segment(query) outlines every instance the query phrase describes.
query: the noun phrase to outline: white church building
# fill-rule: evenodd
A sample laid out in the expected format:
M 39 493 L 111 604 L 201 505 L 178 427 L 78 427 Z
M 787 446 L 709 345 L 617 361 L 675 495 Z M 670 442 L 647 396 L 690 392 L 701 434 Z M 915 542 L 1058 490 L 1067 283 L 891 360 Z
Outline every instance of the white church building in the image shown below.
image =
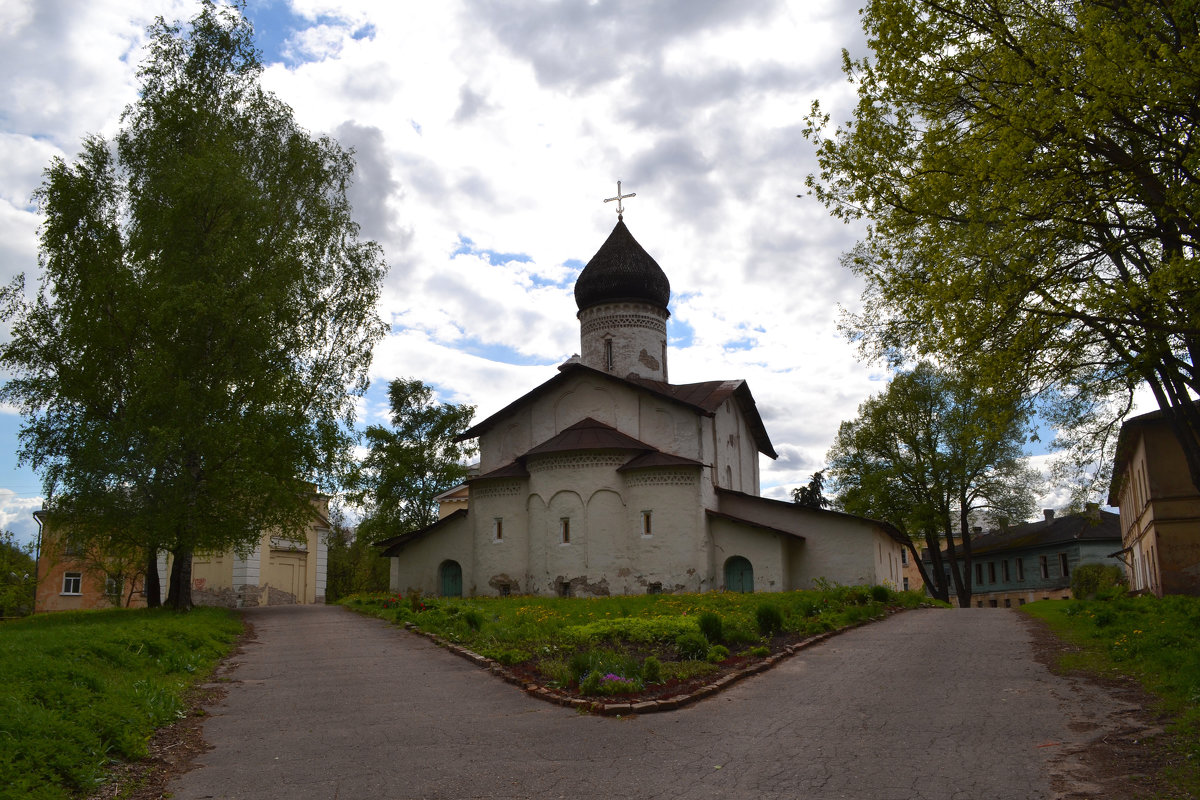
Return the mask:
M 667 319 L 670 284 L 662 269 L 637 242 L 619 216 L 616 227 L 578 277 L 574 290 L 581 331 L 581 355 L 565 362 L 550 379 L 464 432 L 462 439 L 478 438 L 480 464 L 476 476 L 442 496 L 442 517 L 431 526 L 386 540 L 380 545 L 390 561 L 391 589 L 447 596 L 520 594 L 582 596 L 722 590 L 763 592 L 810 588 L 817 578 L 843 584 L 901 584 L 900 534 L 882 522 L 760 497 L 759 456 L 777 457 L 746 381 L 720 380 L 686 384 L 668 383 Z

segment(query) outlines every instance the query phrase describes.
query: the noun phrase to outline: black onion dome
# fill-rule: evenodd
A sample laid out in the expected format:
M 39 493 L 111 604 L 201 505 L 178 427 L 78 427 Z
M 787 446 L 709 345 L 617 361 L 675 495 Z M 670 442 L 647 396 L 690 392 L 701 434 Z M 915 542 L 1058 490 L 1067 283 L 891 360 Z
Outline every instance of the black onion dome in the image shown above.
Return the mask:
M 666 309 L 670 298 L 670 285 L 667 276 L 655 261 L 632 236 L 623 221 L 619 219 L 611 234 L 581 272 L 576 282 L 574 290 L 577 307 L 581 310 L 606 302 L 634 301 L 647 302 Z

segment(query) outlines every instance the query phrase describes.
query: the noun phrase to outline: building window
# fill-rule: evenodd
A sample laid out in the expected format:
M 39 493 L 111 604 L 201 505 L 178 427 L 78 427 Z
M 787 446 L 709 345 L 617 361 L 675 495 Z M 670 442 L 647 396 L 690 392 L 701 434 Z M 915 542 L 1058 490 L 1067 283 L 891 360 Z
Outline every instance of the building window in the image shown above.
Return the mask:
M 903 590 L 908 592 L 909 588 L 909 578 L 905 577 L 902 580 Z
M 983 607 L 983 602 L 982 600 L 978 600 L 977 602 L 976 600 L 976 605 L 979 609 Z
M 123 576 L 117 575 L 115 576 L 107 576 L 105 583 L 105 595 L 110 598 L 118 600 L 122 597 L 124 582 Z
M 647 510 L 642 512 L 642 536 L 648 537 L 653 535 L 652 520 L 652 511 Z
M 63 578 L 62 595 L 81 595 L 81 589 L 82 573 L 78 572 L 65 572 Z
M 1016 564 L 1016 572 L 1018 581 L 1024 581 L 1024 573 L 1023 558 L 1016 558 L 1015 562 Z
M 1022 606 L 1026 603 L 1025 599 L 1021 598 L 1018 599 L 1018 604 Z
M 650 582 L 647 587 L 647 593 L 653 595 L 662 594 L 662 582 Z
M 1041 578 L 1044 580 L 1049 578 L 1048 557 L 1044 555 L 1039 556 L 1039 561 Z
M 989 584 L 994 584 L 996 581 L 996 575 L 995 562 L 988 562 L 987 568 L 988 570 L 988 580 Z
M 605 353 L 605 359 L 604 361 L 606 370 L 611 371 L 614 369 L 613 343 L 611 339 L 604 339 Z
M 975 566 L 975 583 L 978 585 L 982 585 L 984 581 L 983 580 L 983 565 L 977 563 Z
M 903 566 L 908 566 L 908 553 L 907 549 L 903 548 L 901 550 L 901 562 Z
M 1064 578 L 1069 577 L 1069 573 L 1068 558 L 1066 553 L 1060 553 L 1058 556 L 1060 571 L 1060 575 Z
M 502 583 L 499 587 L 499 593 L 500 597 L 507 597 L 511 596 L 511 585 L 507 583 Z
M 1007 559 L 1001 562 L 1002 566 L 1002 571 L 1003 581 L 1006 583 L 1010 582 L 1010 576 L 1009 563 Z
M 572 597 L 572 587 L 570 582 L 563 580 L 558 583 L 557 588 L 559 597 L 568 598 Z
M 561 544 L 570 544 L 570 518 L 565 517 L 560 519 L 560 540 Z
M 1011 599 L 1007 597 L 1004 601 L 1004 607 L 1007 608 L 1011 608 Z
M 998 606 L 998 601 L 995 599 L 990 599 L 989 602 L 989 607 L 993 608 L 997 608 Z
M 503 540 L 503 517 L 497 517 L 493 519 L 493 526 L 492 531 L 493 537 L 493 541 L 498 542 Z

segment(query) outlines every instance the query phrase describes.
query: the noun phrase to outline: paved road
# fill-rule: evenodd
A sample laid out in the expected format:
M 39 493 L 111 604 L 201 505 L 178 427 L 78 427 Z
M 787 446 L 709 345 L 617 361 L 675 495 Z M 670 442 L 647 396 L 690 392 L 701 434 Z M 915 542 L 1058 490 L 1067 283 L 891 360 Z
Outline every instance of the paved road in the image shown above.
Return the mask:
M 168 787 L 176 800 L 207 798 L 726 798 L 730 797 L 880 800 L 1026 800 L 1052 797 L 1049 763 L 1094 736 L 1117 701 L 1095 686 L 1054 676 L 1031 657 L 1029 623 L 1015 612 L 989 609 L 911 611 L 833 638 L 723 692 L 679 711 L 621 719 L 583 715 L 533 699 L 468 663 L 405 631 L 336 607 L 273 607 L 246 612 L 257 633 L 227 675 L 235 682 L 203 728 L 213 749 Z

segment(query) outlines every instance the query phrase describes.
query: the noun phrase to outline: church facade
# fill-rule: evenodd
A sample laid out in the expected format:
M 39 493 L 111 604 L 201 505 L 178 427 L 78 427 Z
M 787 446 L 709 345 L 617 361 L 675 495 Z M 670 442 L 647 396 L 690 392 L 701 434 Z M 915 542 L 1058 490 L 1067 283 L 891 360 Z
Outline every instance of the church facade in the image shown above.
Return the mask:
M 479 472 L 465 485 L 445 494 L 442 518 L 431 526 L 383 541 L 383 554 L 391 559 L 391 589 L 448 596 L 525 594 L 575 596 L 710 591 L 778 591 L 811 587 L 817 578 L 844 584 L 902 583 L 900 534 L 881 522 L 759 497 L 759 456 L 777 457 L 745 380 L 668 383 L 666 322 L 671 288 L 666 275 L 620 220 L 574 285 L 581 332 L 581 353 L 559 367 L 556 375 L 465 432 L 463 438 L 478 438 Z

